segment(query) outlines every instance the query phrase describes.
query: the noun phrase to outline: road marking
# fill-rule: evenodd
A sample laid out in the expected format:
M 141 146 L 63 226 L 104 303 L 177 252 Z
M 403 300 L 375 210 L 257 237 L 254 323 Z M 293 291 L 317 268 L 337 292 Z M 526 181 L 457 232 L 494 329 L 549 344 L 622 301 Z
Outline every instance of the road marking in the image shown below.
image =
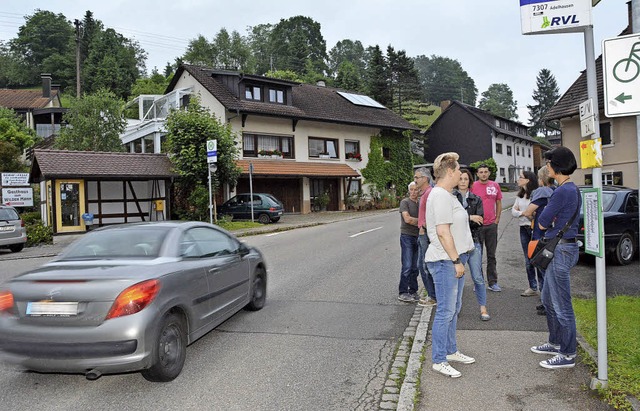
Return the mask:
M 283 232 L 277 232 L 273 233 L 264 235 L 268 237 L 272 236 L 275 236 L 280 234 Z
M 350 238 L 353 238 L 359 236 L 363 234 L 369 233 L 383 228 L 382 226 L 373 229 L 361 232 L 350 236 Z

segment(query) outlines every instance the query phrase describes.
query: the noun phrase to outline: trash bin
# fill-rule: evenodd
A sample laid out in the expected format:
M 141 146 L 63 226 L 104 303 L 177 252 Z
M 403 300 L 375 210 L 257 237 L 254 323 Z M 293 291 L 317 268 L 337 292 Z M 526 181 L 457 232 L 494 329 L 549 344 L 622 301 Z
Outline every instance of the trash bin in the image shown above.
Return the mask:
M 94 221 L 94 215 L 91 213 L 84 213 L 83 215 L 82 213 L 82 218 L 86 227 L 87 227 L 87 230 L 90 230 L 92 228 Z

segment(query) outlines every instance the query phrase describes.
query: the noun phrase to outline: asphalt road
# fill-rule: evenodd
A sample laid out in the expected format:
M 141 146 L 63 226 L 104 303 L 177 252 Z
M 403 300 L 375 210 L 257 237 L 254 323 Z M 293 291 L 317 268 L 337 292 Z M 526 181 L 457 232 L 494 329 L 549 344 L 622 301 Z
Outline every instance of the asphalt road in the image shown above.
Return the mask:
M 79 375 L 41 374 L 20 371 L 0 365 L 0 402 L 15 410 L 124 409 L 151 410 L 159 409 L 230 410 L 373 410 L 377 407 L 395 347 L 414 312 L 414 306 L 396 301 L 399 269 L 398 214 L 396 210 L 391 213 L 326 225 L 244 238 L 248 243 L 259 247 L 266 256 L 269 277 L 267 306 L 259 312 L 241 312 L 189 347 L 183 373 L 173 382 L 162 384 L 146 382 L 139 374 L 108 375 L 92 382 Z M 43 263 L 37 259 L 5 260 L 0 261 L 1 273 L 13 273 Z

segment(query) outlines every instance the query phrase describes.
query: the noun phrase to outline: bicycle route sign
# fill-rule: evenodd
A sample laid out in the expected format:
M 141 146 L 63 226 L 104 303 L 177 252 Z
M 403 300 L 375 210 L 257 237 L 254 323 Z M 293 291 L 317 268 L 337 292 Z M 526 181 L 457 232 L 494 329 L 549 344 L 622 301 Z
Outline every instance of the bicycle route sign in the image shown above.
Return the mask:
M 608 39 L 602 41 L 603 59 L 605 114 L 608 117 L 635 116 L 640 114 L 640 34 L 635 34 Z

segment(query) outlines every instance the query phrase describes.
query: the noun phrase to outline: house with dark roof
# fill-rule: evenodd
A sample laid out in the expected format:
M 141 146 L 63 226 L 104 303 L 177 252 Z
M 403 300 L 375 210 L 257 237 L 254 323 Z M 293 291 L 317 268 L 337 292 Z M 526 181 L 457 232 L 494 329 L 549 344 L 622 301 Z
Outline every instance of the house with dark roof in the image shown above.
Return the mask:
M 42 89 L 0 89 L 0 107 L 8 108 L 14 110 L 16 114 L 23 118 L 27 126 L 36 131 L 37 135 L 46 138 L 56 134 L 59 130 L 63 115 L 67 109 L 61 107 L 59 91 L 55 86 L 52 86 L 52 79 L 50 74 L 42 74 Z
M 635 116 L 607 118 L 604 113 L 605 100 L 604 102 L 602 54 L 596 60 L 596 71 L 598 102 L 599 124 L 596 129 L 601 140 L 603 164 L 601 168 L 602 174 L 602 184 L 607 185 L 622 185 L 638 189 L 638 167 L 637 128 Z M 559 120 L 561 124 L 562 137 L 561 144 L 571 150 L 578 161 L 578 169 L 573 173 L 572 178 L 576 183 L 592 185 L 592 172 L 590 168 L 583 168 L 580 159 L 580 144 L 583 140 L 581 133 L 579 106 L 588 99 L 586 69 L 567 90 L 553 107 L 545 115 L 545 120 Z M 626 35 L 631 34 L 630 25 L 620 35 Z M 629 1 L 629 17 L 631 20 L 631 5 Z
M 202 105 L 208 108 L 221 122 L 230 124 L 237 135 L 241 153 L 238 163 L 243 172 L 235 188 L 225 187 L 224 197 L 229 198 L 235 192 L 249 192 L 249 170 L 252 169 L 253 191 L 271 193 L 284 203 L 285 211 L 306 213 L 313 210 L 315 197 L 328 191 L 331 199 L 327 210 L 344 210 L 344 200 L 348 194 L 362 189 L 367 192 L 360 173 L 367 163 L 371 138 L 385 130 L 395 131 L 400 139 L 404 130 L 418 130 L 412 124 L 365 95 L 328 87 L 321 83 L 314 85 L 183 64 L 178 69 L 164 96 L 147 96 L 149 104 L 145 108 L 144 97 L 138 100 L 141 113 L 168 113 L 168 107 L 178 108 L 187 105 L 190 94 L 199 95 Z M 158 151 L 163 138 L 164 131 L 156 116 L 148 115 L 140 123 L 131 125 L 121 139 L 134 152 Z
M 170 215 L 170 202 L 169 189 L 172 179 L 177 176 L 168 157 L 164 154 L 144 154 L 34 149 L 29 179 L 32 183 L 40 185 L 41 201 L 40 206 L 43 223 L 52 227 L 55 233 L 84 232 L 88 227 L 82 215 L 91 214 L 93 218 L 92 225 L 99 226 L 132 222 L 163 220 Z
M 454 100 L 442 103 L 442 112 L 425 134 L 426 146 L 425 159 L 427 163 L 433 162 L 438 155 L 447 152 L 457 152 L 460 156 L 460 164 L 467 164 L 491 158 L 495 160 L 497 167 L 497 173 L 496 182 L 501 183 L 516 183 L 520 172 L 524 170 L 534 171 L 541 160 L 535 158 L 534 147 L 540 144 L 527 134 L 528 128 L 518 122 L 498 116 L 472 106 Z

